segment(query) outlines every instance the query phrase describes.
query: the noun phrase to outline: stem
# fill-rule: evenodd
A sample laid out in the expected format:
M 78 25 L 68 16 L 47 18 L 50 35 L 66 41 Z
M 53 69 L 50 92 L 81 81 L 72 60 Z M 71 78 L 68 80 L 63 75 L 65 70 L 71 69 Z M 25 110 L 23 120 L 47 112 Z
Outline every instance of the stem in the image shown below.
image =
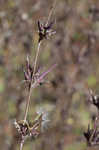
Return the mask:
M 49 13 L 48 18 L 46 23 L 46 27 L 49 23 L 49 21 L 51 17 L 53 12 L 56 5 L 56 0 L 55 0 L 52 7 L 51 11 Z
M 25 114 L 24 119 L 26 121 L 29 107 L 31 95 L 32 89 L 32 81 L 31 83 L 28 97 L 26 104 Z M 36 70 L 37 62 L 40 49 L 41 42 L 37 44 L 39 45 L 38 46 L 36 55 L 34 64 L 34 68 L 32 78 L 33 78 Z
M 24 121 L 26 121 L 27 117 L 27 115 L 29 107 L 31 95 L 32 89 L 32 81 L 31 83 L 28 97 L 26 104 L 26 108 L 25 111 Z M 34 77 L 36 69 L 38 57 L 40 49 L 41 42 L 39 42 L 38 45 L 37 51 L 34 64 L 34 68 L 32 77 Z M 46 24 L 47 26 L 52 15 L 54 8 L 56 4 L 56 0 L 55 0 L 51 11 L 50 11 Z
M 21 141 L 20 146 L 20 150 L 24 149 L 23 148 L 24 141 Z
M 41 42 L 39 42 L 38 45 L 37 51 L 34 64 L 33 76 L 34 76 L 36 69 L 37 62 L 40 49 Z
M 26 107 L 25 112 L 24 121 L 26 121 L 27 117 L 27 115 L 29 107 L 30 99 L 32 90 L 31 86 L 30 88 L 28 98 L 26 103 Z

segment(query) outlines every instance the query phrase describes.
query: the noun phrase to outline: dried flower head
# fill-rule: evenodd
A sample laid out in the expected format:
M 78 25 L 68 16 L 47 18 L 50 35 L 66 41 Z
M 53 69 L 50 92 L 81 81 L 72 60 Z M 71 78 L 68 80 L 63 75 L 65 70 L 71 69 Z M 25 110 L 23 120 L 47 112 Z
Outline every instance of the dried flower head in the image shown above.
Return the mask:
M 19 121 L 15 121 L 14 123 L 15 127 L 17 130 L 19 134 L 19 136 L 21 140 L 25 140 L 29 135 L 30 134 L 29 129 L 29 125 L 27 121 L 21 120 Z
M 88 128 L 86 132 L 84 132 L 84 135 L 89 146 L 95 145 L 99 145 L 99 129 L 96 127 L 95 127 L 92 129 L 91 130 L 89 125 L 88 124 Z
M 88 128 L 86 132 L 84 132 L 84 135 L 87 141 L 88 145 L 90 145 L 90 139 L 93 133 L 93 129 L 90 129 L 90 126 L 88 124 Z
M 39 22 L 41 21 L 38 21 L 38 26 L 39 38 L 39 42 L 43 40 L 44 39 L 49 39 L 47 38 L 54 34 L 56 33 L 56 32 L 52 30 L 52 27 L 53 23 L 52 21 L 49 25 L 47 24 L 43 24 Z
M 41 127 L 42 123 L 43 119 L 42 121 L 43 114 L 39 114 L 41 115 L 37 115 L 37 116 L 33 121 L 31 124 L 30 128 L 31 134 L 31 136 L 37 137 L 41 132 Z
M 42 117 L 42 113 L 41 115 L 37 116 L 37 118 L 32 121 L 34 122 L 29 122 L 24 120 L 16 121 L 14 123 L 15 127 L 17 130 L 22 141 L 23 140 L 24 140 L 28 137 L 32 137 L 30 136 L 35 137 L 37 137 L 41 132 Z
M 55 68 L 57 64 L 55 64 L 50 68 L 46 71 L 42 73 L 41 72 L 39 68 L 36 72 L 37 73 L 34 73 L 34 69 L 35 68 L 31 67 L 28 56 L 27 58 L 26 63 L 26 69 L 24 71 L 24 79 L 26 80 L 24 80 L 26 83 L 29 90 L 31 86 L 33 88 L 34 88 L 38 86 L 43 84 L 44 82 L 44 77 Z
M 26 62 L 26 69 L 24 71 L 24 79 L 26 80 L 24 80 L 26 83 L 28 88 L 30 89 L 31 85 L 39 78 L 40 74 L 40 70 L 38 70 L 35 74 L 34 71 L 34 67 L 32 67 L 29 61 L 29 57 L 27 57 Z M 41 85 L 43 81 L 40 83 L 39 81 L 40 86 Z M 33 73 L 34 73 L 34 74 L 33 75 Z
M 38 85 L 42 85 L 43 82 L 44 84 L 44 79 L 48 73 L 52 71 L 57 65 L 58 64 L 55 64 L 53 65 L 46 71 L 42 73 L 38 72 L 36 74 L 34 82 L 32 85 L 33 88 L 37 87 Z
M 92 90 L 89 90 L 89 99 L 88 99 L 92 104 L 96 106 L 99 111 L 99 95 L 95 95 Z

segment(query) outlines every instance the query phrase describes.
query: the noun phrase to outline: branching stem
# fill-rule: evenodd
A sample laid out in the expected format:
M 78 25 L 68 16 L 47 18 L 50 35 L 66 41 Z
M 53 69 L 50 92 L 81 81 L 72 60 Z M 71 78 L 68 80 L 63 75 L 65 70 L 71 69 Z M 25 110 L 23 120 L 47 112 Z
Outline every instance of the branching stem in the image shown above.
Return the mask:
M 32 89 L 32 83 L 31 81 L 30 91 L 29 89 L 28 99 L 27 99 L 25 112 L 24 121 L 26 121 L 29 107 L 31 95 Z M 34 68 L 32 78 L 34 77 L 36 70 L 37 62 L 40 50 L 40 47 L 41 43 L 42 42 L 38 43 L 38 47 L 37 50 L 34 64 Z
M 34 63 L 33 68 L 32 81 L 31 82 L 29 91 L 26 103 L 26 105 L 24 117 L 24 121 L 27 121 L 27 116 L 29 109 L 30 102 L 32 91 L 32 87 L 33 89 L 32 85 L 34 82 L 34 78 L 36 71 L 37 67 L 37 63 L 40 50 L 41 42 L 42 41 L 38 42 L 37 50 Z M 48 18 L 46 22 L 46 27 L 49 23 L 49 19 L 50 21 L 53 12 L 56 4 L 56 0 L 55 0 L 51 10 L 48 16 Z M 45 75 L 49 73 L 47 72 L 50 72 L 56 65 L 55 63 L 55 65 L 51 67 L 48 71 L 43 74 L 42 75 L 39 80 L 40 80 L 45 76 L 47 76 Z M 20 150 L 24 149 L 23 148 L 24 140 L 22 140 L 20 144 Z

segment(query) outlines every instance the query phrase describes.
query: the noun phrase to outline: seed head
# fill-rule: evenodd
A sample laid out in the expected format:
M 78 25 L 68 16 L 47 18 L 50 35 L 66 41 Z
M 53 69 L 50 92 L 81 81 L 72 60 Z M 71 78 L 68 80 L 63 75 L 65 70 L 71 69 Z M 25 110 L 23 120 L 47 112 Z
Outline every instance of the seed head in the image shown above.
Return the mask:
M 44 39 L 49 39 L 47 38 L 54 34 L 56 33 L 56 32 L 52 30 L 52 27 L 53 23 L 52 21 L 49 25 L 40 23 L 40 21 L 38 21 L 38 27 L 39 37 L 39 41 L 37 42 L 40 42 Z

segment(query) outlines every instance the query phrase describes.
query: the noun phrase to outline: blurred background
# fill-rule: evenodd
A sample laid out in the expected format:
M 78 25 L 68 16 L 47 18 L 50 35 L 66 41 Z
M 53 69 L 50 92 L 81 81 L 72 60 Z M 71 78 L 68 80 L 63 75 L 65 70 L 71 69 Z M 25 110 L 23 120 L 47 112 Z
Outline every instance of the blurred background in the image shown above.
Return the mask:
M 87 100 L 88 88 L 90 88 L 99 95 L 99 0 L 57 0 L 56 7 L 50 21 L 54 21 L 53 27 L 56 33 L 52 38 L 43 42 L 41 46 L 38 64 L 43 70 L 47 70 L 52 64 L 57 63 L 58 65 L 52 72 L 48 74 L 47 79 L 48 82 L 32 91 L 30 107 L 28 115 L 28 120 L 33 120 L 36 112 L 42 109 L 49 113 L 49 117 L 50 121 L 44 133 L 36 139 L 30 139 L 25 142 L 23 150 L 90 150 L 98 149 L 99 147 L 87 147 L 85 139 L 83 136 L 83 132 L 87 130 L 88 123 L 92 123 L 92 120 L 97 113 L 96 108 L 88 103 Z M 19 141 L 16 130 L 13 123 L 16 118 L 18 120 L 23 119 L 28 92 L 24 84 L 21 84 L 24 77 L 23 72 L 23 68 L 25 64 L 27 55 L 30 56 L 31 63 L 33 63 L 35 56 L 37 46 L 38 36 L 37 21 L 39 20 L 45 22 L 53 4 L 53 0 L 0 0 L 0 150 L 19 150 Z

